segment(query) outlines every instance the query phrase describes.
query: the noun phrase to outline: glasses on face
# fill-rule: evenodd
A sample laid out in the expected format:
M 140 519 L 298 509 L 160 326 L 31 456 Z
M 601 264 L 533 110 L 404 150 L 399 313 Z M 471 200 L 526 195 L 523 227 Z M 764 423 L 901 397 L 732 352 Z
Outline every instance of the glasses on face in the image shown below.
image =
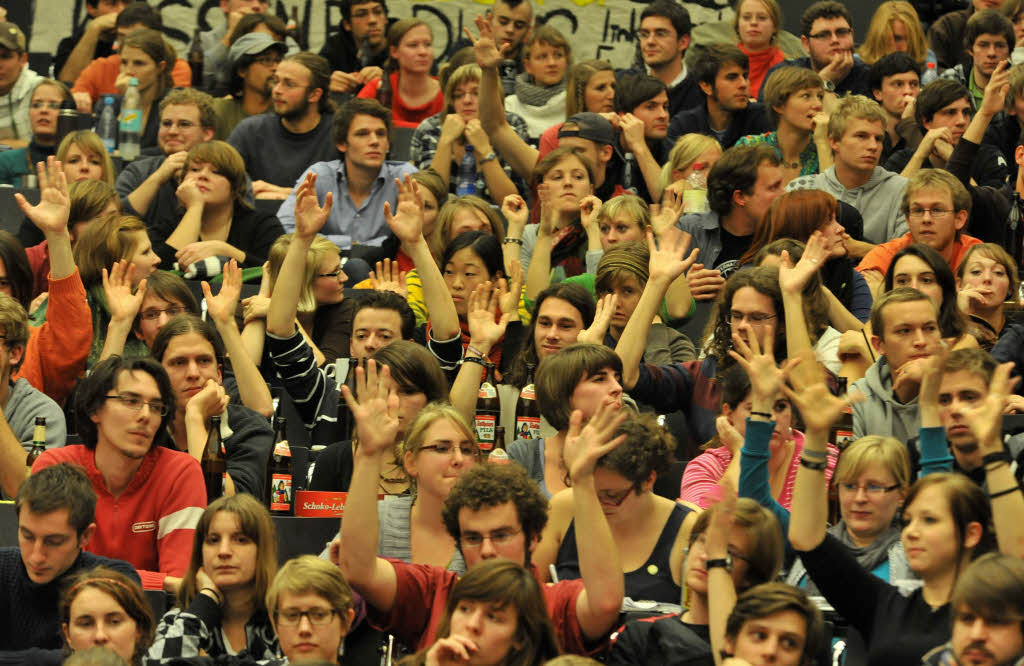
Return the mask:
M 169 412 L 169 407 L 161 400 L 146 401 L 140 396 L 132 394 L 125 394 L 123 395 L 105 395 L 106 398 L 116 400 L 131 410 L 137 412 L 141 411 L 144 405 L 148 406 L 151 413 L 155 413 L 165 417 Z
M 772 319 L 776 318 L 776 315 L 769 315 L 765 313 L 760 313 L 756 312 L 752 313 L 744 313 L 736 311 L 731 311 L 729 315 L 731 323 L 736 324 L 742 323 L 745 320 L 752 325 L 762 324 Z
M 810 39 L 823 40 L 829 40 L 833 38 L 843 39 L 851 36 L 853 31 L 848 28 L 841 28 L 834 31 L 826 30 L 820 31 L 817 33 L 809 35 Z
M 620 506 L 625 500 L 635 489 L 635 487 L 631 487 L 621 491 L 611 491 L 601 490 L 597 491 L 598 500 L 602 504 L 612 506 Z
M 300 624 L 302 617 L 306 617 L 312 625 L 321 626 L 331 623 L 335 615 L 339 613 L 338 609 L 330 608 L 313 608 L 303 611 L 296 609 L 288 609 L 275 611 L 275 616 L 279 625 L 282 626 L 294 627 Z
M 469 445 L 463 445 L 457 446 L 446 444 L 435 444 L 431 445 L 420 446 L 420 451 L 429 451 L 441 456 L 453 456 L 456 450 L 464 457 L 471 458 L 476 458 L 480 450 Z
M 351 17 L 354 19 L 364 19 L 370 16 L 381 17 L 385 15 L 384 11 L 380 6 L 369 9 L 361 9 L 352 12 Z
M 942 208 L 929 208 L 913 207 L 909 209 L 908 216 L 914 219 L 922 219 L 928 213 L 934 219 L 942 218 L 953 212 L 952 209 Z
M 492 545 L 497 546 L 507 544 L 523 532 L 521 530 L 501 529 L 493 532 L 489 535 L 484 535 L 476 533 L 466 533 L 461 536 L 460 540 L 463 547 L 469 547 L 474 548 L 482 546 L 484 540 L 490 540 Z
M 253 59 L 253 62 L 266 66 L 270 66 L 280 64 L 284 58 L 276 54 L 265 54 L 257 56 Z
M 901 486 L 898 484 L 894 484 L 890 486 L 885 486 L 874 484 L 861 485 L 850 483 L 841 483 L 839 486 L 841 490 L 855 495 L 858 491 L 863 490 L 868 495 L 874 497 L 879 497 L 896 490 Z
M 640 29 L 635 32 L 637 38 L 641 40 L 649 38 L 652 34 L 658 39 L 667 39 L 672 36 L 672 32 L 666 29 L 656 29 L 652 31 L 645 29 Z
M 176 316 L 185 312 L 185 308 L 180 306 L 174 306 L 164 309 L 150 309 L 140 313 L 140 319 L 147 321 L 154 321 L 160 318 L 162 314 L 166 313 L 169 318 Z
M 30 105 L 30 109 L 36 110 L 45 108 L 53 110 L 61 110 L 61 102 L 55 102 L 33 101 Z

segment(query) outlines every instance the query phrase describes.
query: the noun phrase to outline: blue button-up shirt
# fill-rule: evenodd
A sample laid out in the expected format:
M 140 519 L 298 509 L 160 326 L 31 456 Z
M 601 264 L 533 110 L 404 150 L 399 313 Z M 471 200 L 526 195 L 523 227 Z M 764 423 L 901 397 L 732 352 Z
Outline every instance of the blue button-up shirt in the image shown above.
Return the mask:
M 307 173 L 316 173 L 317 179 L 315 187 L 319 203 L 323 204 L 327 192 L 333 192 L 333 204 L 326 222 L 320 233 L 328 238 L 342 249 L 349 249 L 354 243 L 380 246 L 389 233 L 383 211 L 385 201 L 390 202 L 392 211 L 397 209 L 398 189 L 394 182 L 396 178 L 404 180 L 404 175 L 418 171 L 409 162 L 385 161 L 372 186 L 369 196 L 357 207 L 348 192 L 344 159 L 314 163 L 300 178 L 292 192 L 279 209 L 278 216 L 286 232 L 291 233 L 295 231 L 295 219 L 294 215 L 297 185 L 305 180 Z

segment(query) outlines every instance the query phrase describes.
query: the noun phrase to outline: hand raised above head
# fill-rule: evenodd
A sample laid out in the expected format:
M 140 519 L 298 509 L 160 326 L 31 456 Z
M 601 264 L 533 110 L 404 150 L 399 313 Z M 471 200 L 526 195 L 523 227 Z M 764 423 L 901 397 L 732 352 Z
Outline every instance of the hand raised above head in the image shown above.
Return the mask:
M 376 456 L 392 450 L 396 441 L 399 427 L 399 399 L 390 376 L 390 371 L 387 365 L 378 366 L 374 359 L 369 359 L 364 367 L 356 367 L 356 394 L 347 386 L 342 386 L 341 391 L 357 425 L 357 455 Z
M 45 234 L 67 234 L 70 211 L 70 204 L 67 179 L 61 162 L 51 155 L 45 163 L 41 162 L 37 163 L 37 172 L 40 191 L 40 203 L 33 207 L 21 193 L 15 193 L 15 199 L 23 213 Z
M 319 205 L 318 199 L 315 187 L 317 175 L 310 171 L 297 190 L 294 211 L 296 237 L 308 239 L 314 237 L 324 227 L 333 203 L 333 193 L 329 191 L 326 193 L 323 206 Z

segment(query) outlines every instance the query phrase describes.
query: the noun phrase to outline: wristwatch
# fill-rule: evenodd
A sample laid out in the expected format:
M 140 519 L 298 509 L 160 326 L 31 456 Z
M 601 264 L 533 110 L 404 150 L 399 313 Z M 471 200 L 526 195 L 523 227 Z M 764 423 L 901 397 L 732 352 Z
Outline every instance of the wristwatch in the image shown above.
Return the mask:
M 493 150 L 483 157 L 479 159 L 479 164 L 484 164 L 497 158 L 497 153 Z
M 832 81 L 827 79 L 823 79 L 823 85 L 824 89 L 828 92 L 834 93 L 836 89 L 836 84 Z
M 732 557 L 727 555 L 725 558 L 708 559 L 705 564 L 706 571 L 716 567 L 724 568 L 727 572 L 731 572 L 733 567 L 733 562 Z

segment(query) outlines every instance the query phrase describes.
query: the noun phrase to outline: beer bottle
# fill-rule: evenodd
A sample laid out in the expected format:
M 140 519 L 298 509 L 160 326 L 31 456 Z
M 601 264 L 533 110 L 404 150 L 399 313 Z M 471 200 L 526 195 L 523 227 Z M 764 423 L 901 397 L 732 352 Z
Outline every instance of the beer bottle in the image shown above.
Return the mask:
M 212 416 L 211 420 L 207 443 L 201 461 L 201 466 L 207 493 L 207 504 L 211 503 L 223 494 L 224 480 L 226 472 L 226 459 L 224 455 L 221 438 L 220 425 L 221 420 L 220 416 Z
M 200 28 L 196 27 L 194 31 L 193 40 L 188 55 L 188 63 L 191 70 L 192 80 L 192 88 L 199 90 L 203 90 L 203 83 L 204 55 L 200 41 Z
M 293 482 L 291 453 L 287 438 L 287 417 L 277 417 L 276 422 L 275 446 L 268 458 L 266 474 L 266 491 L 265 495 L 268 509 L 272 515 L 290 515 L 292 506 L 293 490 Z
M 534 364 L 527 365 L 528 373 L 527 381 L 520 393 L 516 409 L 515 431 L 513 435 L 513 440 L 520 439 L 540 439 L 540 412 L 536 397 L 534 383 Z
M 29 475 L 31 473 L 31 469 L 38 456 L 44 452 L 46 447 L 46 417 L 36 417 L 35 422 L 32 446 L 26 458 L 26 464 Z
M 504 448 L 505 444 L 505 430 L 504 426 L 497 426 L 495 429 L 495 447 L 487 458 L 487 462 L 493 464 L 509 464 L 509 458 L 507 453 Z
M 475 427 L 479 449 L 484 457 L 488 456 L 495 446 L 495 430 L 500 420 L 500 404 L 495 383 L 495 365 L 491 363 L 486 363 L 486 378 L 479 388 L 475 414 Z

